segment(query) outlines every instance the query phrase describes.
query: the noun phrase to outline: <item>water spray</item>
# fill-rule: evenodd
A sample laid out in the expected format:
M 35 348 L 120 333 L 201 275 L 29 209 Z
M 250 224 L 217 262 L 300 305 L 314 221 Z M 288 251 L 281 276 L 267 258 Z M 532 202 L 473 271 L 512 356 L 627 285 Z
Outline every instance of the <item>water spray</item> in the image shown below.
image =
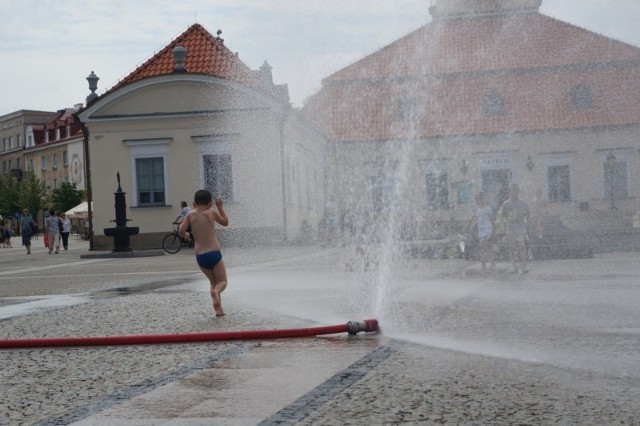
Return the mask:
M 314 337 L 319 335 L 338 334 L 346 332 L 350 335 L 355 335 L 360 332 L 371 333 L 378 331 L 378 323 L 376 319 L 368 319 L 363 321 L 350 321 L 346 324 L 305 328 L 270 330 L 259 330 L 191 333 L 177 334 L 139 335 L 109 336 L 40 338 L 12 339 L 0 340 L 0 349 L 44 348 L 55 347 L 98 346 L 131 345 L 181 343 L 244 340 L 252 340 L 286 338 Z

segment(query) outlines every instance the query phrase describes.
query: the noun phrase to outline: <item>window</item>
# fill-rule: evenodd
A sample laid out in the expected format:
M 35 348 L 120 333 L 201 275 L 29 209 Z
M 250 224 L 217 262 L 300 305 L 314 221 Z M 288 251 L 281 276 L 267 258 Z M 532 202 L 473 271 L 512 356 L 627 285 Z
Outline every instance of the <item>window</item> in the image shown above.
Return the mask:
M 547 168 L 548 194 L 548 200 L 552 202 L 565 201 L 571 201 L 571 180 L 570 165 L 552 165 Z
M 60 138 L 60 130 L 61 129 L 57 128 L 55 130 L 55 140 L 59 140 Z
M 573 108 L 579 110 L 589 109 L 593 106 L 593 102 L 589 88 L 583 84 L 579 84 L 572 87 L 570 91 L 570 97 Z
M 226 201 L 233 201 L 233 188 L 232 165 L 232 159 L 231 154 L 205 154 L 202 156 L 205 188 L 211 192 L 213 197 L 221 196 Z
M 445 209 L 449 208 L 448 176 L 447 172 L 431 172 L 426 175 L 427 205 L 427 207 L 431 209 Z
M 605 159 L 604 164 L 604 178 L 605 198 L 619 198 L 628 197 L 627 165 L 627 160 L 613 157 L 613 161 Z
M 20 158 L 16 158 L 16 169 L 21 169 L 21 160 Z
M 20 147 L 22 147 L 22 135 L 20 134 L 19 133 L 16 137 L 17 142 L 17 146 Z
M 55 154 L 52 154 L 52 160 L 51 165 L 52 163 L 52 169 L 57 169 L 57 154 L 53 153 Z
M 165 205 L 164 167 L 164 158 L 137 158 L 135 162 L 137 189 L 138 205 L 142 206 Z
M 71 127 L 72 126 L 68 125 L 66 127 L 66 136 L 67 138 L 71 137 Z
M 170 138 L 159 138 L 157 139 L 139 139 L 123 140 L 123 143 L 130 148 L 131 162 L 132 190 L 133 199 L 132 205 L 140 207 L 162 206 L 166 205 L 168 197 L 167 192 L 165 166 L 167 163 L 167 146 L 173 140 Z M 78 158 L 74 155 L 72 161 Z
M 32 147 L 33 145 L 33 134 L 28 134 L 27 137 L 27 147 Z
M 418 104 L 416 99 L 410 98 L 406 98 L 398 101 L 397 119 L 403 121 L 414 120 L 418 118 Z
M 371 181 L 371 193 L 373 205 L 372 206 L 372 210 L 377 213 L 388 213 L 387 211 L 393 199 L 395 182 L 392 177 L 384 174 L 384 170 L 380 174 L 372 176 Z
M 64 167 L 68 167 L 68 153 L 67 151 L 63 151 L 63 165 Z
M 34 161 L 33 159 L 29 159 L 29 171 L 33 171 L 32 172 L 35 170 L 34 165 Z
M 43 156 L 41 158 L 41 170 L 46 170 L 47 166 L 47 157 Z
M 502 97 L 498 91 L 494 90 L 488 92 L 484 100 L 483 106 L 483 110 L 485 114 L 490 116 L 505 115 L 505 105 Z

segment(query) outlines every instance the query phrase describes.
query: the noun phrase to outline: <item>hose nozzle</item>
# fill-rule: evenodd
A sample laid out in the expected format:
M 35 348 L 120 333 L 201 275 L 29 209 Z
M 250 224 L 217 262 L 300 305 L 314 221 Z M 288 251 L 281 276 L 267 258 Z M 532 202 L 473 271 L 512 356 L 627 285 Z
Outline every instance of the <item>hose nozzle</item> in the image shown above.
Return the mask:
M 347 324 L 347 330 L 349 335 L 355 335 L 358 333 L 363 331 L 367 333 L 372 332 L 376 332 L 378 329 L 378 323 L 376 319 L 370 319 L 362 321 L 349 321 Z

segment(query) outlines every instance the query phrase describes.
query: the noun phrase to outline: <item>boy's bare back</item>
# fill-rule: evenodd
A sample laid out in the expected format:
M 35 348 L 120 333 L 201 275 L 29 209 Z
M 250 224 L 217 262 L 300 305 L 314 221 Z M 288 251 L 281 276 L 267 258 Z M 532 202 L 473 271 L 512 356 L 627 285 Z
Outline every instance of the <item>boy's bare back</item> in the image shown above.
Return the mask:
M 220 251 L 221 247 L 215 231 L 215 224 L 216 222 L 223 226 L 227 226 L 228 220 L 224 211 L 222 199 L 218 198 L 215 199 L 217 211 L 212 208 L 212 202 L 205 205 L 196 205 L 186 216 L 180 227 L 180 234 L 184 237 L 188 239 L 189 235 L 186 231 L 190 226 L 195 242 L 194 251 L 196 255 L 213 251 Z

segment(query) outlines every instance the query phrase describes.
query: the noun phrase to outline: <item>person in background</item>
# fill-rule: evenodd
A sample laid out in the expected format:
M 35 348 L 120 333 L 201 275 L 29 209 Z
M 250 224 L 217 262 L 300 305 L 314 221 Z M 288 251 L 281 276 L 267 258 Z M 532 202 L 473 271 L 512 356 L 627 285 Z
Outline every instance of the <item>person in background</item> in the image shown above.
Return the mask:
M 2 228 L 3 242 L 3 247 L 8 248 L 12 248 L 11 241 L 11 230 L 9 226 L 5 226 Z
M 181 201 L 181 210 L 180 210 L 178 215 L 175 219 L 173 223 L 179 225 L 184 219 L 187 214 L 190 210 L 188 206 L 186 201 Z
M 481 192 L 475 195 L 476 208 L 477 207 L 468 225 L 468 229 L 472 229 L 474 225 L 477 227 L 477 232 L 479 244 L 479 256 L 481 263 L 481 270 L 486 272 L 486 263 L 489 262 L 491 268 L 495 267 L 493 260 L 493 251 L 491 245 L 491 241 L 493 234 L 493 225 L 492 220 L 493 212 L 490 206 L 486 205 L 484 198 L 484 194 Z
M 70 220 L 66 215 L 66 214 L 61 212 L 59 216 L 62 226 L 60 231 L 60 235 L 62 240 L 62 244 L 65 251 L 68 250 L 68 241 L 71 228 L 71 224 Z
M 506 221 L 506 232 L 509 243 L 510 256 L 514 269 L 513 273 L 528 273 L 528 256 L 526 244 L 527 226 L 527 220 L 529 216 L 529 208 L 526 202 L 518 198 L 519 188 L 517 184 L 512 184 L 510 188 L 510 197 L 503 204 L 500 210 Z
M 28 209 L 24 209 L 21 216 L 20 221 L 22 241 L 23 245 L 27 248 L 27 254 L 31 254 L 31 238 L 33 231 L 34 222 L 30 214 Z
M 49 254 L 52 254 L 55 245 L 55 253 L 58 254 L 59 250 L 60 240 L 60 220 L 53 209 L 49 210 L 49 215 L 46 219 L 46 231 L 48 235 L 49 245 Z

